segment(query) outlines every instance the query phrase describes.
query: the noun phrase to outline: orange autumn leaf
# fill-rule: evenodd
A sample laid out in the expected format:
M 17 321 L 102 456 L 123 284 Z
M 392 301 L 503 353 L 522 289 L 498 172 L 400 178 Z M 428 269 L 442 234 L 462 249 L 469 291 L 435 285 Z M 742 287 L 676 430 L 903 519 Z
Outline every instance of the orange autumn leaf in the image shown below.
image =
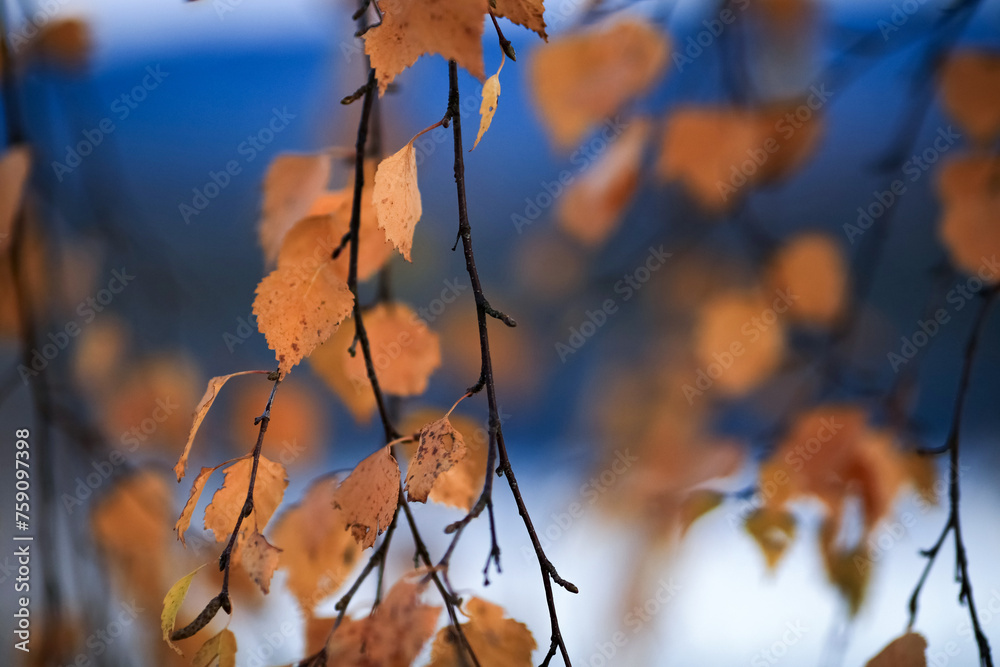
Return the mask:
M 323 477 L 311 484 L 301 501 L 284 512 L 277 519 L 272 535 L 273 544 L 281 549 L 278 567 L 287 573 L 286 585 L 299 602 L 302 609 L 310 619 L 316 606 L 338 590 L 358 560 L 361 550 L 347 527 L 348 519 L 343 511 L 333 507 L 337 485 L 334 477 Z
M 425 643 L 433 634 L 441 608 L 425 604 L 420 601 L 423 584 L 404 579 L 393 585 L 382 602 L 371 615 L 361 620 L 347 619 L 330 638 L 326 646 L 328 664 L 343 667 L 409 667 L 417 657 Z
M 186 547 L 185 534 L 189 527 L 193 515 L 205 486 L 211 474 L 221 466 L 203 467 L 192 483 L 192 487 L 187 501 L 175 525 L 174 529 L 178 538 Z
M 258 284 L 253 309 L 260 331 L 264 334 L 270 348 L 275 351 L 280 373 L 284 375 L 336 331 L 340 323 L 353 309 L 354 297 L 344 280 L 337 275 L 331 257 L 326 254 L 316 255 L 314 246 L 297 242 L 300 234 L 307 236 L 312 223 L 310 218 L 301 221 L 287 234 L 278 258 L 277 267 Z
M 544 40 L 548 39 L 544 17 L 544 5 L 543 0 L 496 0 L 494 14 L 498 17 L 506 18 L 512 22 L 535 32 Z
M 270 582 L 275 569 L 278 567 L 281 550 L 268 542 L 266 538 L 256 530 L 241 544 L 241 564 L 250 577 L 260 588 L 264 594 L 269 593 Z
M 694 335 L 696 357 L 700 367 L 714 382 L 708 390 L 717 389 L 725 395 L 739 395 L 748 392 L 766 380 L 777 368 L 784 352 L 784 328 L 777 308 L 787 307 L 780 294 L 772 304 L 756 292 L 740 292 L 732 291 L 712 297 L 700 311 Z
M 451 427 L 462 440 L 465 446 L 465 455 L 445 471 L 439 474 L 434 482 L 428 497 L 432 502 L 469 511 L 480 495 L 483 485 L 489 444 L 488 433 L 482 425 L 467 416 L 453 415 L 449 418 Z M 402 425 L 403 432 L 417 432 L 439 415 L 441 411 L 425 409 L 412 413 Z M 412 458 L 416 450 L 416 445 L 402 445 L 403 451 Z
M 639 183 L 642 158 L 650 128 L 650 123 L 643 118 L 632 122 L 611 145 L 610 149 L 577 180 L 569 184 L 564 195 L 560 200 L 557 211 L 558 222 L 563 230 L 584 244 L 592 246 L 600 244 L 610 236 L 619 225 Z
M 417 177 L 416 156 L 412 140 L 401 149 L 380 162 L 375 174 L 371 198 L 376 211 L 379 227 L 384 230 L 385 236 L 399 251 L 407 261 L 411 261 L 411 251 L 415 226 L 423 213 Z
M 405 487 L 409 501 L 425 502 L 438 477 L 449 470 L 466 456 L 466 447 L 462 434 L 455 430 L 447 416 L 425 425 L 419 432 L 419 444 L 408 466 Z
M 796 236 L 780 247 L 770 262 L 768 281 L 773 290 L 784 290 L 797 297 L 788 310 L 788 318 L 808 324 L 823 325 L 832 325 L 844 311 L 847 297 L 847 272 L 846 261 L 839 243 L 825 233 L 803 233 Z
M 985 146 L 994 140 L 1000 132 L 1000 53 L 983 51 L 968 50 L 952 53 L 943 64 L 940 74 L 940 91 L 944 107 L 962 128 L 977 143 Z
M 918 633 L 908 632 L 890 643 L 872 659 L 866 663 L 866 667 L 927 667 L 926 656 L 927 642 L 925 638 Z
M 464 611 L 471 619 L 462 625 L 463 632 L 482 667 L 531 667 L 532 663 L 532 653 L 537 645 L 530 631 L 525 624 L 506 617 L 503 608 L 477 597 L 472 597 L 465 605 Z M 471 663 L 470 658 L 455 636 L 454 628 L 446 627 L 438 632 L 432 647 L 430 667 L 460 667 Z
M 9 240 L 13 224 L 24 194 L 26 183 L 31 170 L 31 152 L 26 145 L 16 145 L 7 149 L 0 158 L 0 252 L 4 251 Z
M 242 511 L 246 500 L 253 461 L 252 457 L 246 457 L 236 461 L 224 469 L 225 478 L 222 487 L 215 492 L 211 503 L 205 510 L 205 528 L 213 532 L 218 543 L 228 540 L 235 525 L 236 519 Z M 259 460 L 255 481 L 253 499 L 253 509 L 250 515 L 244 519 L 241 528 L 241 533 L 263 530 L 280 503 L 288 483 L 284 467 L 261 456 Z
M 383 447 L 359 463 L 337 489 L 333 501 L 333 507 L 344 511 L 346 522 L 355 540 L 364 548 L 373 547 L 376 537 L 388 527 L 397 509 L 400 478 L 399 468 L 388 447 Z
M 242 371 L 223 376 L 217 376 L 210 379 L 205 392 L 195 409 L 192 425 L 185 445 L 181 455 L 174 468 L 178 483 L 185 476 L 187 463 L 194 440 L 201 425 L 224 384 L 231 378 L 242 375 L 267 373 L 267 371 Z
M 600 122 L 619 111 L 634 98 L 650 89 L 661 77 L 668 63 L 669 39 L 664 33 L 644 22 L 634 19 L 624 19 L 576 34 L 557 37 L 537 50 L 530 64 L 530 81 L 541 117 L 559 148 L 568 149 L 578 143 Z M 609 128 L 616 131 L 616 124 Z
M 954 264 L 966 273 L 973 274 L 992 284 L 1000 283 L 1000 275 L 992 267 L 993 258 L 1000 254 L 1000 184 L 1000 158 L 986 154 L 972 154 L 951 159 L 940 170 L 938 180 L 938 189 L 943 205 L 942 218 L 938 232 Z
M 164 577 L 169 573 L 170 519 L 172 512 L 172 495 L 166 479 L 160 474 L 144 470 L 128 476 L 116 483 L 94 507 L 90 520 L 95 542 L 106 556 L 110 570 L 126 589 L 145 603 L 154 604 L 163 593 Z M 72 512 L 74 508 L 68 505 L 67 510 Z
M 375 369 L 383 391 L 396 396 L 416 396 L 426 391 L 430 376 L 441 365 L 441 348 L 438 335 L 434 332 L 405 303 L 379 303 L 363 315 L 369 339 Z M 353 358 L 344 349 L 346 374 L 354 386 L 368 386 L 368 378 L 366 366 L 359 347 Z
M 487 0 L 393 0 L 381 3 L 382 21 L 364 34 L 365 52 L 370 58 L 378 80 L 379 94 L 383 95 L 396 76 L 415 63 L 420 56 L 427 54 L 439 54 L 447 60 L 454 60 L 481 81 L 484 77 L 482 47 L 484 20 L 488 7 Z
M 331 157 L 324 154 L 281 154 L 271 162 L 263 183 L 263 200 L 261 218 L 258 228 L 259 239 L 267 262 L 274 262 L 277 258 L 285 235 L 297 222 L 307 215 L 314 202 L 326 188 L 331 173 Z
M 789 108 L 746 109 L 699 107 L 681 107 L 672 112 L 666 123 L 657 171 L 662 180 L 678 180 L 707 211 L 717 213 L 729 210 L 751 187 L 783 177 L 802 164 L 816 150 L 823 126 L 819 116 L 812 116 L 806 122 L 788 121 Z
M 352 320 L 348 319 L 329 339 L 314 351 L 309 360 L 311 368 L 341 400 L 349 410 L 357 422 L 364 423 L 370 419 L 376 407 L 374 396 L 366 374 L 363 378 L 357 376 L 352 365 L 350 374 L 347 367 L 351 359 L 349 351 L 355 337 L 355 328 Z M 359 351 L 355 350 L 356 354 L 360 355 Z

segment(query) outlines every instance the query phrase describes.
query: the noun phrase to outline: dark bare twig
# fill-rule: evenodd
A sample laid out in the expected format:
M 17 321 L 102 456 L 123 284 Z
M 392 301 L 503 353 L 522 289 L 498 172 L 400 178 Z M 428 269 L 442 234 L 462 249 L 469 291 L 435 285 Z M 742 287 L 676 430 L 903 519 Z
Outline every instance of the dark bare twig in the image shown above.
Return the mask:
M 960 464 L 961 424 L 964 405 L 968 394 L 973 364 L 979 342 L 982 336 L 990 307 L 1000 292 L 1000 286 L 993 286 L 983 294 L 983 298 L 965 348 L 963 365 L 950 427 L 945 446 L 950 453 L 949 468 L 949 516 L 935 544 L 930 549 L 920 552 L 928 561 L 909 600 L 909 628 L 914 625 L 918 609 L 919 596 L 929 573 L 949 533 L 953 533 L 955 541 L 956 580 L 959 584 L 959 601 L 967 604 L 978 647 L 981 667 L 993 667 L 990 645 L 980 623 L 974 599 L 966 546 L 963 538 L 960 513 Z

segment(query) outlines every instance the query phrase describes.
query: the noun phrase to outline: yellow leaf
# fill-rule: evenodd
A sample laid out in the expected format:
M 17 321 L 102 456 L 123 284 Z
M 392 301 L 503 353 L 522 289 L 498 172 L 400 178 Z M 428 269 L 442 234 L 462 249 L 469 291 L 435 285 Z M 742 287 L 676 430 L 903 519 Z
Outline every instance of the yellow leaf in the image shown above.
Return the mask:
M 530 631 L 525 624 L 509 618 L 504 618 L 504 608 L 473 596 L 465 605 L 465 611 L 471 619 L 462 625 L 463 632 L 482 667 L 530 667 L 532 652 L 537 645 Z M 430 667 L 461 667 L 471 663 L 471 656 L 460 654 L 460 645 L 451 627 L 445 627 L 438 632 L 432 647 Z
M 238 460 L 224 470 L 225 476 L 223 486 L 217 490 L 205 512 L 205 528 L 213 532 L 218 543 L 228 540 L 235 525 L 236 519 L 243 509 L 249 487 L 249 479 L 254 460 L 249 456 Z M 252 513 L 245 518 L 241 526 L 241 533 L 263 530 L 280 503 L 288 483 L 284 467 L 261 456 L 258 465 L 254 488 Z
M 661 77 L 668 63 L 670 41 L 665 34 L 645 22 L 634 19 L 623 19 L 591 29 L 583 33 L 558 37 L 538 49 L 530 63 L 530 81 L 541 116 L 558 147 L 568 149 L 580 142 L 598 123 L 619 111 L 634 98 L 650 89 Z
M 259 532 L 254 531 L 242 546 L 241 564 L 251 578 L 260 588 L 264 594 L 269 593 L 269 586 L 273 573 L 279 562 L 279 555 L 282 550 L 273 546 Z
M 340 323 L 353 309 L 354 297 L 344 280 L 338 276 L 329 254 L 320 253 L 318 257 L 313 246 L 298 243 L 296 229 L 313 224 L 310 218 L 299 222 L 288 234 L 278 258 L 277 268 L 262 280 L 258 285 L 253 306 L 259 329 L 264 334 L 270 348 L 275 351 L 280 373 L 284 375 L 336 331 Z
M 0 158 L 0 252 L 5 250 L 16 215 L 20 207 L 24 192 L 26 182 L 31 170 L 31 153 L 26 145 L 16 145 L 6 150 Z
M 228 629 L 224 629 L 219 633 L 206 641 L 192 659 L 193 667 L 235 667 L 235 659 L 237 648 L 236 636 Z
M 796 522 L 794 516 L 786 511 L 764 507 L 757 510 L 746 519 L 745 528 L 756 541 L 762 550 L 769 568 L 774 569 L 795 537 L 796 529 Z
M 264 180 L 262 214 L 258 229 L 259 238 L 266 260 L 270 263 L 276 260 L 286 233 L 308 213 L 314 202 L 326 188 L 331 173 L 331 157 L 324 154 L 281 154 L 271 162 Z
M 637 119 L 630 124 L 604 155 L 584 173 L 582 177 L 569 184 L 558 205 L 557 216 L 560 227 L 570 235 L 586 245 L 594 246 L 604 241 L 618 227 L 638 185 L 643 154 L 650 128 L 649 122 L 644 119 Z
M 341 484 L 336 491 L 333 502 L 333 507 L 344 510 L 347 524 L 351 529 L 354 538 L 364 549 L 373 546 L 376 537 L 387 528 L 397 509 L 399 491 L 400 473 L 399 468 L 388 447 L 383 447 L 362 461 Z
M 423 426 L 419 434 L 419 444 L 408 466 L 405 488 L 409 501 L 425 502 L 439 476 L 449 470 L 466 456 L 466 447 L 462 435 L 451 426 L 448 416 Z
M 337 485 L 334 477 L 323 477 L 311 484 L 300 503 L 291 507 L 278 518 L 272 534 L 273 543 L 282 550 L 279 556 L 279 567 L 287 572 L 286 586 L 298 600 L 306 616 L 310 618 L 315 607 L 339 589 L 357 561 L 361 551 L 347 526 L 348 520 L 344 512 L 333 507 Z
M 544 40 L 547 40 L 546 27 L 544 19 L 544 11 L 543 0 L 496 0 L 494 12 L 495 16 L 506 18 L 512 22 L 535 32 Z
M 183 602 L 194 577 L 204 564 L 197 568 L 174 583 L 165 596 L 161 616 L 161 628 L 164 641 L 180 655 L 181 651 L 170 641 L 170 636 L 173 631 L 176 617 Z
M 941 94 L 943 103 L 947 111 L 972 138 L 975 142 L 985 146 L 994 140 L 1000 131 L 1000 53 L 983 51 L 967 50 L 953 53 L 943 65 L 941 72 Z
M 487 0 L 395 0 L 382 6 L 382 22 L 365 32 L 365 50 L 377 75 L 380 95 L 384 94 L 389 84 L 403 71 L 414 63 L 421 56 L 428 53 L 440 54 L 447 60 L 454 60 L 478 79 L 483 80 L 482 37 L 485 17 L 488 7 Z
M 187 463 L 193 442 L 200 427 L 219 392 L 224 384 L 233 377 L 249 374 L 267 373 L 267 371 L 243 371 L 227 375 L 214 377 L 210 379 L 205 393 L 196 407 L 192 425 L 183 451 L 174 469 L 178 483 L 185 476 Z
M 506 56 L 502 55 L 501 63 L 496 73 L 487 79 L 482 88 L 482 100 L 480 110 L 481 120 L 477 137 L 471 150 L 475 148 L 483 136 L 490 126 L 498 105 L 498 100 L 501 89 L 499 75 L 502 70 Z
M 918 633 L 908 632 L 889 643 L 878 655 L 866 663 L 866 667 L 926 667 L 927 663 L 925 654 L 927 646 L 926 640 Z
M 375 176 L 372 200 L 376 211 L 379 227 L 385 231 L 385 236 L 399 251 L 407 261 L 411 261 L 411 251 L 415 226 L 423 213 L 418 182 L 415 150 L 411 141 L 393 155 L 382 160 L 378 166 Z
M 725 500 L 725 495 L 716 491 L 706 490 L 695 490 L 683 501 L 680 507 L 680 518 L 679 520 L 682 537 L 694 522 L 720 505 Z

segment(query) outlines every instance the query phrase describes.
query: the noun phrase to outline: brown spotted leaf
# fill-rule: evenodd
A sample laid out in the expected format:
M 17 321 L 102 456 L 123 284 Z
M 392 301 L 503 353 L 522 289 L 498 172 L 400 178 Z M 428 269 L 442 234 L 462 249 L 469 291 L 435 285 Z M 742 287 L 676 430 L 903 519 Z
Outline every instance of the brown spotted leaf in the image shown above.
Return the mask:
M 409 501 L 425 502 L 439 476 L 450 469 L 466 456 L 466 446 L 461 433 L 454 429 L 448 418 L 444 417 L 423 427 L 419 434 L 419 444 L 408 466 L 405 488 Z
M 382 160 L 375 174 L 372 199 L 376 212 L 379 227 L 383 229 L 386 237 L 399 251 L 407 261 L 411 261 L 411 251 L 415 226 L 423 213 L 417 177 L 416 156 L 412 141 L 393 155 Z

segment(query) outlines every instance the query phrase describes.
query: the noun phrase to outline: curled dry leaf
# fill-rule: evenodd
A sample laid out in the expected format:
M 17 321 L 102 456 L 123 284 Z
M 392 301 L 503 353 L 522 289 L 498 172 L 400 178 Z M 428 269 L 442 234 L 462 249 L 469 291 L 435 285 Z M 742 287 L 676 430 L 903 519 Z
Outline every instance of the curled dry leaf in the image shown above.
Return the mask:
M 696 357 L 700 366 L 714 381 L 713 387 L 729 395 L 739 395 L 748 392 L 766 380 L 780 364 L 784 350 L 784 328 L 778 316 L 794 301 L 789 294 L 779 294 L 771 304 L 756 292 L 732 292 L 717 295 L 706 303 L 699 314 L 694 336 Z
M 908 632 L 890 643 L 877 655 L 866 663 L 866 667 L 927 667 L 926 654 L 927 642 L 925 638 L 918 633 Z
M 28 176 L 31 170 L 31 153 L 26 145 L 15 145 L 6 150 L 0 158 L 0 252 L 4 251 L 10 237 L 13 223 L 22 201 Z
M 423 213 L 417 175 L 416 156 L 412 140 L 399 151 L 381 161 L 375 174 L 372 201 L 375 208 L 379 227 L 383 229 L 386 237 L 399 251 L 407 261 L 411 261 L 411 251 L 415 226 Z
M 227 628 L 205 642 L 192 659 L 193 667 L 235 667 L 237 646 L 235 635 Z
M 253 461 L 252 457 L 246 457 L 238 460 L 224 469 L 225 478 L 222 487 L 215 492 L 211 503 L 205 510 L 205 528 L 213 532 L 217 542 L 228 541 L 236 521 L 244 506 L 248 490 Z M 263 530 L 280 503 L 288 483 L 284 466 L 261 456 L 258 464 L 254 488 L 252 513 L 243 521 L 241 528 L 242 535 Z
M 634 98 L 648 90 L 662 75 L 668 63 L 670 41 L 666 35 L 647 23 L 634 19 L 625 19 L 591 29 L 582 33 L 557 37 L 537 50 L 530 64 L 530 81 L 541 116 L 558 148 L 568 149 L 579 143 L 597 124 L 619 111 Z M 607 128 L 615 135 L 622 130 L 616 118 Z
M 487 79 L 482 88 L 482 100 L 480 108 L 481 121 L 475 142 L 471 150 L 475 149 L 485 133 L 489 128 L 498 105 L 498 100 L 501 90 L 499 75 L 502 70 L 506 57 L 502 55 L 501 63 L 496 73 Z
M 224 384 L 233 377 L 242 375 L 267 373 L 267 371 L 243 371 L 223 376 L 217 376 L 210 379 L 206 390 L 195 409 L 192 425 L 183 451 L 174 468 L 178 483 L 185 476 L 187 463 L 196 434 Z
M 433 634 L 441 608 L 425 604 L 420 601 L 423 584 L 404 579 L 392 586 L 381 603 L 370 616 L 358 621 L 347 618 L 330 638 L 326 647 L 328 664 L 340 667 L 409 667 L 417 657 L 425 643 Z
M 544 9 L 543 0 L 496 0 L 494 14 L 498 17 L 506 18 L 512 22 L 535 32 L 544 40 L 548 39 L 544 17 Z
M 357 466 L 336 490 L 332 503 L 334 508 L 343 510 L 347 524 L 355 540 L 364 548 L 372 547 L 377 536 L 387 528 L 396 512 L 399 495 L 400 470 L 388 447 L 383 447 L 362 461 Z
M 787 313 L 790 319 L 813 325 L 833 325 L 844 311 L 847 295 L 847 272 L 846 261 L 839 243 L 827 234 L 817 233 L 804 233 L 796 236 L 779 248 L 770 263 L 767 280 L 773 291 L 783 290 L 796 296 Z
M 293 506 L 279 516 L 272 534 L 273 543 L 282 550 L 279 556 L 279 567 L 287 572 L 286 586 L 298 600 L 308 619 L 316 606 L 338 590 L 356 564 L 361 551 L 347 526 L 349 522 L 343 510 L 333 507 L 338 484 L 333 477 L 323 477 L 311 484 L 300 503 Z
M 564 195 L 559 201 L 557 212 L 558 221 L 562 229 L 582 243 L 593 246 L 601 243 L 609 237 L 618 226 L 638 186 L 642 159 L 651 124 L 643 118 L 632 122 L 612 144 L 609 150 L 577 180 L 569 184 Z
M 537 645 L 530 631 L 525 624 L 505 616 L 504 608 L 474 596 L 466 603 L 464 611 L 471 619 L 462 625 L 463 632 L 482 667 L 530 667 L 532 663 L 532 653 Z M 460 667 L 471 663 L 470 657 L 459 652 L 467 652 L 455 636 L 454 629 L 449 626 L 439 630 L 432 647 L 430 667 Z
M 364 34 L 365 50 L 376 72 L 380 95 L 384 94 L 388 86 L 396 76 L 415 63 L 420 56 L 430 53 L 440 54 L 447 60 L 454 60 L 481 81 L 484 77 L 482 42 L 484 19 L 488 9 L 487 0 L 392 0 L 380 3 L 382 21 Z
M 324 154 L 281 154 L 271 162 L 264 180 L 262 212 L 258 228 L 259 239 L 267 262 L 272 263 L 277 259 L 285 235 L 297 222 L 307 215 L 314 202 L 325 190 L 331 174 L 331 157 Z
M 990 284 L 1000 283 L 1000 273 L 995 266 L 1000 252 L 1000 182 L 1000 157 L 984 154 L 972 154 L 949 160 L 939 172 L 938 190 L 943 203 L 943 211 L 939 234 L 954 264 L 965 272 L 976 275 Z
M 185 534 L 189 527 L 193 515 L 205 486 L 210 476 L 219 466 L 214 467 L 203 467 L 193 481 L 189 497 L 175 525 L 175 531 L 179 540 L 186 547 Z
M 264 594 L 268 594 L 271 578 L 279 563 L 279 556 L 282 550 L 271 545 L 264 536 L 255 530 L 242 544 L 241 553 L 241 564 L 251 578 L 260 588 Z
M 466 447 L 462 434 L 454 429 L 447 416 L 424 426 L 419 433 L 419 444 L 408 466 L 405 488 L 409 501 L 425 502 L 439 476 L 449 470 L 466 456 Z
M 264 333 L 270 348 L 275 351 L 280 373 L 285 374 L 337 330 L 340 323 L 353 310 L 354 298 L 345 281 L 338 276 L 329 253 L 316 253 L 316 245 L 300 242 L 300 237 L 311 238 L 313 220 L 307 219 L 301 221 L 287 234 L 278 257 L 277 268 L 262 280 L 257 287 L 253 308 L 259 330 Z
M 453 415 L 449 418 L 451 427 L 464 443 L 466 454 L 447 470 L 440 473 L 434 482 L 428 497 L 433 502 L 469 511 L 478 498 L 483 486 L 489 444 L 488 433 L 482 425 L 467 416 Z M 442 412 L 428 409 L 418 411 L 410 415 L 401 428 L 405 432 L 416 432 Z M 416 450 L 415 446 L 402 445 L 403 450 L 412 458 Z
M 953 53 L 943 64 L 940 75 L 940 90 L 944 106 L 948 112 L 974 141 L 985 146 L 994 140 L 1000 132 L 1000 53 L 993 52 L 967 50 Z

